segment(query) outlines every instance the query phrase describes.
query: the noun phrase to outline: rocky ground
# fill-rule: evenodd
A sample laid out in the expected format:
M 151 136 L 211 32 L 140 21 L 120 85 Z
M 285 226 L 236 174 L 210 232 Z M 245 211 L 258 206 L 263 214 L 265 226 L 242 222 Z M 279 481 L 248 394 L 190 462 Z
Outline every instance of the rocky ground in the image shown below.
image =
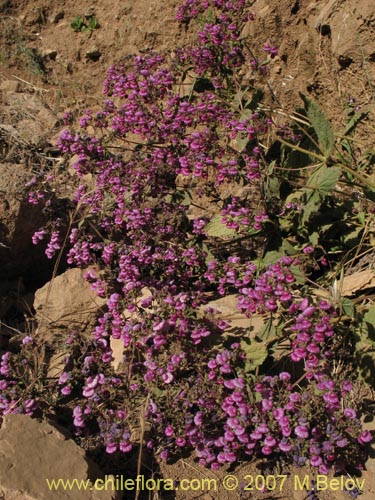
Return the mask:
M 46 222 L 44 211 L 26 203 L 24 184 L 47 162 L 53 166 L 62 161 L 55 142 L 63 126 L 63 113 L 69 108 L 77 118 L 87 107 L 95 107 L 101 100 L 102 85 L 106 69 L 114 62 L 147 49 L 172 50 L 190 39 L 189 29 L 181 30 L 173 20 L 179 0 L 149 0 L 113 2 L 108 0 L 75 2 L 66 0 L 57 3 L 32 0 L 0 0 L 0 324 L 0 350 L 20 341 L 20 334 L 35 328 L 49 341 L 63 335 L 67 325 L 73 325 L 83 333 L 88 332 L 103 304 L 84 282 L 81 271 L 66 268 L 63 263 L 46 261 L 41 249 L 32 244 L 30 236 Z M 347 113 L 354 106 L 372 110 L 375 88 L 375 4 L 369 0 L 316 0 L 256 0 L 251 2 L 257 22 L 248 25 L 244 32 L 259 48 L 266 42 L 279 47 L 279 52 L 270 69 L 269 77 L 265 85 L 266 105 L 286 114 L 294 110 L 300 101 L 299 91 L 316 98 L 336 127 L 340 128 Z M 0 497 L 6 499 L 115 498 L 114 494 L 106 492 L 52 493 L 46 488 L 45 478 L 74 477 L 94 479 L 104 474 L 136 474 L 138 457 L 128 464 L 103 463 L 103 457 L 86 457 L 84 451 L 60 429 L 46 422 L 33 421 L 26 416 L 12 415 L 5 418 L 0 429 Z M 307 492 L 295 490 L 291 477 L 310 473 L 292 468 L 284 490 L 265 493 L 255 491 L 205 492 L 148 493 L 144 498 L 202 499 L 279 498 L 302 500 Z M 199 469 L 191 456 L 169 466 L 148 462 L 143 465 L 142 475 L 177 479 L 213 478 L 219 482 L 226 475 Z M 371 457 L 362 476 L 366 482 L 361 500 L 370 499 L 375 491 L 375 466 Z M 63 209 L 71 193 L 69 164 L 56 195 Z M 56 352 L 43 359 L 49 366 L 49 376 L 54 379 L 61 368 L 61 353 Z M 233 472 L 238 478 L 274 473 L 243 464 Z M 319 493 L 319 499 L 350 499 L 346 492 L 328 490 Z M 79 16 L 89 29 L 74 31 L 71 25 Z M 230 304 L 221 304 L 223 313 L 230 314 Z M 63 427 L 63 415 L 54 419 Z

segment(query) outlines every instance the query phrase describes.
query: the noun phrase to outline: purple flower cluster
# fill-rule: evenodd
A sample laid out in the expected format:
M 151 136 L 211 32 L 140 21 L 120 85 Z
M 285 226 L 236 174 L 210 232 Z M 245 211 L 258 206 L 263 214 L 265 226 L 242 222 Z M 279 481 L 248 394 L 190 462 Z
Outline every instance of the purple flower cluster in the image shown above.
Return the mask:
M 25 393 L 24 386 L 27 379 L 27 368 L 25 368 L 21 365 L 26 365 L 27 361 L 25 358 L 20 366 L 21 374 L 17 373 L 16 365 L 20 362 L 19 356 L 12 356 L 11 352 L 7 352 L 2 355 L 0 365 L 0 417 L 4 415 L 16 413 L 17 414 L 22 413 L 33 417 L 37 409 L 37 402 L 32 395 Z M 20 384 L 20 375 L 23 376 L 23 383 Z
M 76 212 L 69 234 L 68 264 L 86 269 L 85 277 L 99 296 L 106 298 L 106 307 L 93 330 L 91 340 L 68 337 L 66 362 L 55 388 L 59 402 L 69 402 L 73 425 L 82 438 L 98 434 L 108 453 L 130 452 L 136 439 L 132 430 L 137 425 L 141 407 L 152 430 L 145 446 L 165 459 L 183 449 L 194 450 L 199 462 L 214 469 L 247 457 L 294 456 L 319 468 L 322 473 L 350 458 L 361 463 L 363 446 L 373 438 L 370 433 L 362 431 L 356 408 L 349 404 L 352 387 L 348 381 L 331 378 L 335 332 L 333 326 L 335 311 L 331 304 L 308 297 L 295 278 L 302 264 L 297 258 L 285 256 L 266 268 L 257 268 L 245 247 L 219 247 L 204 234 L 208 216 L 192 217 L 183 195 L 193 193 L 180 185 L 191 185 L 199 205 L 199 198 L 215 203 L 224 223 L 239 238 L 262 231 L 270 217 L 261 207 L 256 213 L 244 188 L 257 185 L 264 160 L 260 140 L 273 124 L 267 117 L 235 99 L 248 84 L 243 75 L 258 68 L 240 36 L 243 26 L 252 17 L 244 0 L 186 0 L 178 9 L 177 20 L 186 23 L 204 15 L 196 45 L 177 50 L 173 57 L 150 52 L 111 67 L 104 84 L 105 101 L 99 113 L 88 109 L 80 121 L 81 131 L 63 130 L 58 147 L 69 158 L 74 156 L 78 182 L 74 198 Z M 261 313 L 279 332 L 288 352 L 280 363 L 270 345 L 266 354 L 272 368 L 266 374 L 263 366 L 253 367 L 244 339 L 231 332 L 230 324 L 209 308 L 203 313 L 202 308 L 213 294 L 238 294 L 238 309 L 248 317 Z M 5 353 L 0 366 L 0 415 L 14 411 L 32 414 L 37 406 L 22 377 L 11 367 L 11 353 Z M 45 252 L 50 259 L 62 247 L 57 220 Z M 113 364 L 113 341 L 120 341 L 123 348 L 121 365 L 116 373 Z M 47 230 L 42 229 L 33 235 L 34 244 L 46 237 Z M 227 194 L 229 182 L 240 188 L 237 196 Z M 271 59 L 277 52 L 276 47 L 267 45 L 263 48 Z M 192 69 L 195 81 L 187 84 L 183 78 Z M 32 203 L 42 201 L 33 184 Z M 85 177 L 87 173 L 93 180 L 89 189 Z M 182 85 L 190 85 L 189 92 L 181 92 Z M 304 259 L 309 259 L 310 249 L 304 249 Z M 35 347 L 26 343 L 24 349 Z

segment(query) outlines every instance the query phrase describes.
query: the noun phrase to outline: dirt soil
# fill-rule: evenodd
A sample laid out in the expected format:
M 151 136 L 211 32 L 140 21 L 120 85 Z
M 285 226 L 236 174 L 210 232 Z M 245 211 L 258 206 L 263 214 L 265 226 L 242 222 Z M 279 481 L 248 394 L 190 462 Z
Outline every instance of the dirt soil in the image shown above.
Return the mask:
M 48 2 L 44 0 L 0 0 L 0 161 L 24 163 L 26 171 L 33 170 L 36 157 L 54 149 L 56 136 L 63 128 L 62 117 L 65 110 L 72 110 L 76 117 L 87 108 L 100 103 L 103 82 L 107 68 L 114 62 L 147 49 L 170 50 L 187 42 L 193 35 L 189 31 L 180 29 L 174 19 L 179 0 L 124 0 L 117 2 L 106 0 Z M 256 0 L 250 2 L 257 22 L 245 26 L 244 35 L 249 36 L 259 51 L 265 42 L 279 47 L 279 54 L 273 62 L 265 89 L 269 105 L 286 113 L 293 111 L 300 102 L 299 91 L 318 99 L 325 111 L 336 126 L 341 127 L 344 115 L 355 106 L 368 106 L 375 95 L 375 3 L 371 0 Z M 190 500 L 196 498 L 203 500 L 218 499 L 265 499 L 270 498 L 303 500 L 308 492 L 295 489 L 293 477 L 309 475 L 311 471 L 292 468 L 283 490 L 263 492 L 245 488 L 251 477 L 280 473 L 272 469 L 261 471 L 254 465 L 242 464 L 234 471 L 215 473 L 203 469 L 190 457 L 171 465 L 160 465 L 160 476 L 177 480 L 213 478 L 222 483 L 225 474 L 233 474 L 241 480 L 235 491 L 226 491 L 221 487 L 216 491 L 179 491 L 172 494 L 151 492 L 143 498 Z M 375 466 L 369 461 L 369 470 L 364 472 L 365 492 L 360 498 L 366 500 L 375 492 Z M 97 21 L 95 29 L 74 32 L 70 24 L 79 16 L 88 22 L 94 15 Z M 351 497 L 345 492 L 327 489 L 318 493 L 321 500 L 343 500 Z M 33 158 L 18 157 L 17 146 L 26 143 L 32 147 Z

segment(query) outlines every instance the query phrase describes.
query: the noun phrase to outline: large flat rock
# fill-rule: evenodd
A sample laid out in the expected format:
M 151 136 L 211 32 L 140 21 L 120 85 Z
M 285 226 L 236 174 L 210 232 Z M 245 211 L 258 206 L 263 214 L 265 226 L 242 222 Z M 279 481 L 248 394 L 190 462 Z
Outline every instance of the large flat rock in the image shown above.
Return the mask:
M 72 440 L 66 437 L 58 430 L 47 422 L 35 420 L 25 415 L 9 415 L 4 417 L 0 432 L 0 498 L 7 500 L 100 500 L 108 500 L 116 498 L 115 493 L 110 489 L 100 491 L 93 486 L 96 479 L 101 477 L 100 471 L 96 465 L 85 457 L 85 452 Z M 51 491 L 46 480 L 66 480 L 91 481 L 86 488 L 60 488 Z

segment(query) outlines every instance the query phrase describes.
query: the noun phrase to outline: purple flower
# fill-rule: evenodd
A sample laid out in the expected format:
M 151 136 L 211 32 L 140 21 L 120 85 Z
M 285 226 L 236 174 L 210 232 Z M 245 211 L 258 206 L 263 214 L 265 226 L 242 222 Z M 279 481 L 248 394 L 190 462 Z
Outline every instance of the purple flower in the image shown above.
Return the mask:
M 353 409 L 349 408 L 345 408 L 344 411 L 344 415 L 349 418 L 351 419 L 355 419 L 357 415 L 356 411 Z
M 304 439 L 308 438 L 308 434 L 309 435 L 307 426 L 303 425 L 297 425 L 294 430 L 295 434 L 300 438 Z
M 360 435 L 357 440 L 360 444 L 363 444 L 371 442 L 373 438 L 371 432 L 367 430 L 364 430 Z
M 310 458 L 310 464 L 315 467 L 317 467 L 321 465 L 322 463 L 322 459 L 320 455 L 312 455 Z
M 304 254 L 309 254 L 313 252 L 314 250 L 313 246 L 311 245 L 306 246 L 303 250 L 302 250 Z
M 108 441 L 106 447 L 106 451 L 108 454 L 112 454 L 116 452 L 117 450 L 117 445 L 113 442 Z
M 167 437 L 169 437 L 173 435 L 174 434 L 174 430 L 172 426 L 170 425 L 169 425 L 165 428 L 164 432 Z

